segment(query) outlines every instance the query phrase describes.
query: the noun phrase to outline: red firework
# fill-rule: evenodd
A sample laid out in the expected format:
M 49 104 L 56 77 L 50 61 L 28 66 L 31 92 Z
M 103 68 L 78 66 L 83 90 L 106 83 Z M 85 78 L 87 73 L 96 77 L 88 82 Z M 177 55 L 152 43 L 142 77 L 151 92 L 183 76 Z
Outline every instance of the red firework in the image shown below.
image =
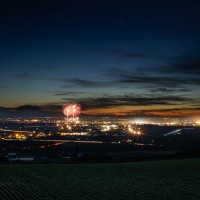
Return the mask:
M 64 115 L 68 118 L 74 118 L 79 116 L 80 114 L 81 109 L 80 105 L 79 105 L 76 103 L 69 103 L 71 104 L 67 104 L 63 105 L 63 109 L 62 110 Z

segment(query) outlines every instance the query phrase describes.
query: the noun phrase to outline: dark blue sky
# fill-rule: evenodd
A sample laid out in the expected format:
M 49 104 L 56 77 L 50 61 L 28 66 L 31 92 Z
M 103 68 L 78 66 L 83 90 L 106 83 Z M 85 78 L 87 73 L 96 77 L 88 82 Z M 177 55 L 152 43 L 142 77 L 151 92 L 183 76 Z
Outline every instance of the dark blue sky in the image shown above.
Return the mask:
M 41 106 L 46 109 L 59 109 L 62 104 L 69 101 L 76 101 L 81 103 L 84 113 L 147 114 L 180 115 L 199 114 L 200 104 L 199 96 L 200 84 L 200 28 L 199 24 L 200 18 L 200 3 L 196 1 L 149 1 L 140 0 L 136 1 L 120 0 L 37 0 L 33 1 L 9 1 L 0 4 L 0 90 L 1 94 L 0 101 L 0 106 L 7 107 L 15 107 L 28 104 Z

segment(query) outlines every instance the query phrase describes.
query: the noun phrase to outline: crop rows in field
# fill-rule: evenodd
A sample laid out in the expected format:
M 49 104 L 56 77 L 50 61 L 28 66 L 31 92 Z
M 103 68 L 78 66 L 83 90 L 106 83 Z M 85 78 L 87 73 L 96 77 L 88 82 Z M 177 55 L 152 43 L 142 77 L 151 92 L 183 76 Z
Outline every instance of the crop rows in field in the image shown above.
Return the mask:
M 0 200 L 8 200 L 46 199 L 50 200 L 59 199 L 108 199 L 167 199 L 200 199 L 199 187 L 200 183 L 200 159 L 191 159 L 189 160 L 157 161 L 153 162 L 128 163 L 110 164 L 77 164 L 65 165 L 59 164 L 55 165 L 47 164 L 42 165 L 32 164 L 27 164 L 0 165 Z

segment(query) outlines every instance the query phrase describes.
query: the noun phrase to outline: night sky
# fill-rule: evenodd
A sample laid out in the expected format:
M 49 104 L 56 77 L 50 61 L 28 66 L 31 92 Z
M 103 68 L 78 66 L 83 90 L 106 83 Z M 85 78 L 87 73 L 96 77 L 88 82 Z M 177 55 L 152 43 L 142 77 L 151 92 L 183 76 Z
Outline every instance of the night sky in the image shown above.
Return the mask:
M 66 102 L 75 101 L 81 104 L 83 112 L 87 114 L 154 115 L 174 116 L 181 115 L 200 115 L 200 2 L 192 0 L 168 1 L 140 0 L 40 0 L 12 1 L 0 2 L 0 107 L 17 107 L 23 105 L 36 105 L 46 110 L 61 110 L 62 104 Z

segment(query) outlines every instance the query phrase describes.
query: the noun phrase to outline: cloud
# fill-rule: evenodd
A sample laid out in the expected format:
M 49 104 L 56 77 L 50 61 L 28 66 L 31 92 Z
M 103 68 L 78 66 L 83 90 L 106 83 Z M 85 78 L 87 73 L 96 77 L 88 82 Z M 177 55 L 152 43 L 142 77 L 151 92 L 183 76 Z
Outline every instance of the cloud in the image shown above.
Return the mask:
M 158 55 L 156 55 L 149 53 L 145 53 L 137 51 L 130 51 L 122 50 L 110 49 L 106 49 L 90 48 L 92 49 L 88 49 L 94 52 L 106 54 L 107 56 L 107 54 L 114 55 L 120 58 L 129 59 L 166 59 L 166 57 Z
M 190 56 L 186 55 L 182 57 L 177 59 L 177 61 L 175 60 L 172 64 L 172 66 L 168 68 L 168 72 L 175 73 L 183 74 L 188 75 L 199 75 L 200 73 L 200 60 L 199 55 L 197 56 Z
M 107 54 L 110 53 L 108 54 L 112 54 L 122 58 L 147 58 L 151 56 L 148 55 L 140 52 L 136 52 L 122 51 L 116 50 L 106 49 L 102 49 L 92 48 L 94 49 L 90 49 L 93 51 Z
M 185 85 L 200 85 L 200 79 L 198 78 L 194 78 L 192 79 L 188 77 L 179 77 L 159 76 L 154 77 L 136 76 L 132 76 L 127 77 L 117 81 L 117 82 L 122 83 L 128 83 L 126 84 L 136 83 L 149 85 L 159 87 L 165 86 L 166 87 L 179 87 Z
M 65 85 L 61 85 L 61 88 L 64 88 L 69 86 L 80 87 L 86 87 L 84 88 L 91 87 L 102 87 L 110 85 L 108 84 L 112 84 L 111 82 L 107 82 L 101 81 L 103 82 L 97 81 L 93 81 L 88 79 L 76 78 L 60 78 L 48 77 L 44 75 L 41 74 L 36 76 L 31 73 L 27 72 L 23 72 L 21 73 L 20 73 L 15 76 L 17 79 L 30 80 L 36 80 L 45 81 L 60 82 L 64 84 Z
M 106 86 L 106 83 L 104 82 L 100 82 L 83 79 L 77 78 L 72 78 L 70 79 L 58 79 L 56 80 L 60 81 L 64 83 L 67 83 L 75 86 L 84 87 L 99 87 Z M 61 86 L 64 87 L 66 87 L 66 85 Z
M 199 107 L 195 108 L 188 107 L 186 108 L 182 108 L 164 109 L 155 109 L 149 110 L 151 109 L 140 110 L 136 110 L 128 112 L 123 112 L 125 111 L 119 112 L 117 113 L 120 115 L 133 115 L 140 116 L 138 115 L 147 116 L 161 116 L 170 117 L 175 116 L 173 117 L 184 116 L 192 116 L 199 115 L 200 113 L 200 109 Z
M 72 95 L 76 95 L 85 94 L 85 92 L 82 92 L 78 91 L 80 92 L 69 91 L 67 92 L 62 92 L 54 94 L 56 96 L 63 96 Z
M 99 83 L 97 82 L 86 80 L 78 78 L 72 78 L 74 79 L 69 79 L 68 82 L 71 83 L 75 85 L 87 87 L 91 87 L 99 85 Z
M 153 110 L 148 109 L 144 110 L 140 110 L 139 112 L 144 114 L 147 115 L 155 115 L 160 116 L 158 115 L 174 116 L 182 116 L 187 115 L 185 116 L 192 115 L 200 114 L 200 107 L 180 107 L 182 108 L 178 108 L 162 109 L 151 109 Z
M 160 68 L 146 68 L 142 68 L 142 75 L 139 73 L 141 72 L 140 68 L 135 69 L 135 68 L 132 70 L 125 70 L 127 71 L 120 69 L 110 69 L 105 75 L 109 77 L 114 81 L 119 84 L 125 84 L 129 85 L 132 84 L 136 84 L 142 86 L 161 88 L 162 87 L 182 87 L 185 85 L 200 85 L 200 81 L 199 77 L 192 77 L 187 75 L 189 74 L 186 73 L 181 75 L 177 73 L 177 74 L 172 75 L 171 73 L 168 73 L 168 68 L 167 70 Z
M 171 112 L 176 111 L 174 112 L 178 111 L 182 111 L 193 110 L 200 110 L 200 107 L 183 107 L 181 108 L 166 109 L 158 109 L 154 110 L 156 109 L 151 110 L 151 112 Z
M 183 97 L 171 96 L 150 97 L 137 97 L 129 95 L 125 95 L 121 96 L 107 96 L 92 98 L 87 98 L 77 99 L 78 102 L 82 105 L 85 110 L 90 109 L 97 109 L 110 108 L 124 106 L 141 106 L 160 105 L 176 105 L 183 104 L 186 102 L 191 101 L 191 99 Z M 66 98 L 62 98 L 62 100 L 69 101 L 74 99 Z
M 111 68 L 106 72 L 101 73 L 102 78 L 92 80 L 93 77 L 85 78 L 80 77 L 66 78 L 45 77 L 44 75 L 34 76 L 30 72 L 25 72 L 21 73 L 16 76 L 19 79 L 24 79 L 28 80 L 33 79 L 63 83 L 59 88 L 66 88 L 70 87 L 77 88 L 109 88 L 118 88 L 125 87 L 130 89 L 133 85 L 135 89 L 136 88 L 142 88 L 146 92 L 163 92 L 174 93 L 175 91 L 181 94 L 188 92 L 192 85 L 196 90 L 200 83 L 199 73 L 200 71 L 200 59 L 195 57 L 187 56 L 175 59 L 164 66 L 156 67 L 135 67 L 124 70 L 119 68 Z M 109 53 L 119 54 L 122 56 L 127 57 L 131 56 L 136 57 L 144 57 L 148 55 L 138 53 L 134 53 L 112 50 L 105 50 L 111 52 Z M 57 92 L 57 96 L 61 96 L 66 94 L 58 93 Z
M 111 78 L 117 82 L 123 84 L 133 84 L 144 85 L 155 86 L 156 88 L 167 87 L 171 87 L 176 88 L 178 87 L 185 88 L 184 86 L 188 85 L 199 86 L 200 84 L 200 77 L 199 79 L 200 71 L 200 60 L 199 55 L 197 50 L 196 54 L 192 54 L 188 53 L 179 57 L 168 59 L 168 62 L 162 66 L 150 67 L 134 67 L 131 69 L 126 70 L 115 68 L 109 69 L 105 75 Z M 180 92 L 185 92 L 184 89 Z
M 172 88 L 162 87 L 160 88 L 151 88 L 149 91 L 153 93 L 158 92 L 163 93 L 167 93 L 165 92 L 170 93 L 175 93 L 180 92 L 178 93 L 182 92 L 186 93 L 184 92 L 191 92 L 191 89 L 183 88 Z

